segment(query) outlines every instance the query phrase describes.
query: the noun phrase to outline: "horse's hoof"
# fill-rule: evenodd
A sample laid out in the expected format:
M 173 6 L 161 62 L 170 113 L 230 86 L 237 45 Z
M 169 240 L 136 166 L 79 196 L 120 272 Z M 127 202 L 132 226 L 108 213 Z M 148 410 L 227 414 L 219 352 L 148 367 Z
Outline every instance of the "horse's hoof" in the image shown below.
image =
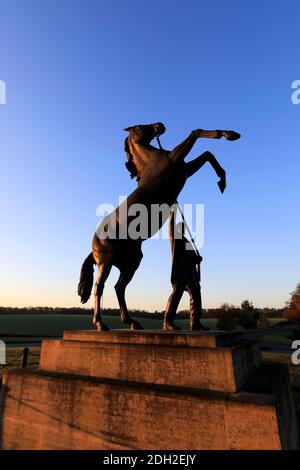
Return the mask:
M 241 136 L 240 134 L 234 131 L 225 131 L 224 130 L 223 135 L 228 141 L 233 141 L 238 140 Z
M 145 329 L 143 327 L 138 321 L 135 320 L 131 322 L 130 327 L 131 330 L 141 330 Z
M 109 329 L 107 325 L 100 321 L 97 321 L 93 322 L 94 327 L 99 331 L 109 331 Z
M 178 331 L 182 329 L 178 326 L 174 324 L 176 323 L 172 322 L 173 323 L 169 322 L 164 322 L 163 326 L 163 330 L 166 331 Z

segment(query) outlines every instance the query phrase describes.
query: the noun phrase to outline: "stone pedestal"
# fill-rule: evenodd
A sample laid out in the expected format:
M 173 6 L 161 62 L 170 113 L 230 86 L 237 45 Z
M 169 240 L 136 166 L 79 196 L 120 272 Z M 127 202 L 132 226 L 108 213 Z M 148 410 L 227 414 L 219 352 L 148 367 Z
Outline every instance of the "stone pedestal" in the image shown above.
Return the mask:
M 5 375 L 1 391 L 0 418 L 0 442 L 3 449 L 254 449 L 298 449 L 299 440 L 297 418 L 287 368 L 281 364 L 262 363 L 258 343 L 241 341 L 240 335 L 214 332 L 176 332 L 115 330 L 101 333 L 90 331 L 65 332 L 62 340 L 48 340 L 43 342 L 39 369 L 14 370 Z
M 44 341 L 40 363 L 41 369 L 49 371 L 138 382 L 152 384 L 189 387 L 191 388 L 229 392 L 236 392 L 258 366 L 261 360 L 259 347 L 257 343 L 249 342 L 238 343 L 239 334 L 207 333 L 203 334 L 186 332 L 134 331 L 117 330 L 100 334 L 94 331 L 65 332 L 63 340 Z

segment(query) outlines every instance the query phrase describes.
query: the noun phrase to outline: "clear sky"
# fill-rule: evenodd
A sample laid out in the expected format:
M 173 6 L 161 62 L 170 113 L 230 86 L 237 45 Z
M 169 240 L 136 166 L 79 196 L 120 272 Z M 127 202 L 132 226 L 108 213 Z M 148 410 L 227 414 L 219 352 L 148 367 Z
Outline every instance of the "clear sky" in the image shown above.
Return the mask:
M 213 307 L 225 302 L 239 303 L 247 297 L 258 306 L 282 306 L 300 278 L 299 157 L 299 133 L 300 107 L 291 103 L 291 83 L 300 78 L 299 62 L 299 24 L 300 4 L 298 0 L 207 1 L 139 0 L 0 0 L 0 79 L 7 83 L 7 105 L 0 105 L 0 200 L 1 220 L 0 243 L 0 304 L 16 306 L 42 305 L 57 306 L 80 306 L 76 290 L 81 263 L 91 250 L 91 239 L 97 223 L 96 208 L 102 202 L 117 203 L 119 195 L 128 195 L 136 186 L 123 165 L 126 160 L 123 152 L 124 128 L 130 124 L 163 121 L 168 129 L 161 142 L 167 148 L 173 148 L 194 128 L 235 129 L 243 135 L 239 142 L 202 140 L 197 143 L 190 158 L 210 149 L 227 170 L 228 186 L 223 196 L 218 190 L 216 177 L 210 167 L 205 167 L 187 183 L 180 197 L 180 203 L 205 203 L 205 242 L 202 251 L 202 286 L 204 307 Z M 128 308 L 163 309 L 170 291 L 170 250 L 168 240 L 151 240 L 143 244 L 144 260 L 128 289 Z M 119 273 L 113 270 L 104 294 L 104 307 L 117 306 L 113 287 Z M 186 297 L 180 307 L 188 305 Z

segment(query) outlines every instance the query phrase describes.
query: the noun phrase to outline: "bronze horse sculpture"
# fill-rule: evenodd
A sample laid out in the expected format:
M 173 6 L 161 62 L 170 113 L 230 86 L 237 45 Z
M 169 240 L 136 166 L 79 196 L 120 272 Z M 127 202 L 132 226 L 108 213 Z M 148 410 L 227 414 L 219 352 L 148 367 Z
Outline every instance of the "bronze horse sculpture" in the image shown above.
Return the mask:
M 129 236 L 118 236 L 110 237 L 108 228 L 110 220 L 114 220 L 116 233 L 120 233 L 121 228 L 127 228 L 136 216 L 129 211 L 137 204 L 142 205 L 149 211 L 152 205 L 166 204 L 170 207 L 175 203 L 188 178 L 200 169 L 205 163 L 209 162 L 219 178 L 218 184 L 221 192 L 225 191 L 226 183 L 226 173 L 211 152 L 207 151 L 187 164 L 184 160 L 196 142 L 200 138 L 208 138 L 219 139 L 223 137 L 230 141 L 236 140 L 241 136 L 233 131 L 214 130 L 210 131 L 199 129 L 192 131 L 188 137 L 171 151 L 165 150 L 159 144 L 159 149 L 151 145 L 153 138 L 159 138 L 166 130 L 164 125 L 160 122 L 148 125 L 137 125 L 124 129 L 129 132 L 124 144 L 128 159 L 126 166 L 132 177 L 136 177 L 139 185 L 115 211 L 102 221 L 101 225 L 93 237 L 92 251 L 82 265 L 78 290 L 82 303 L 86 303 L 92 293 L 94 264 L 98 265 L 98 273 L 94 288 L 94 313 L 93 324 L 100 331 L 108 329 L 101 317 L 100 301 L 106 281 L 113 265 L 121 272 L 115 288 L 120 308 L 120 314 L 122 321 L 132 329 L 143 329 L 139 322 L 131 318 L 128 312 L 125 299 L 125 289 L 132 279 L 141 262 L 143 256 L 141 246 L 143 240 L 152 237 L 162 226 L 169 214 L 162 216 L 158 224 L 150 229 L 144 237 L 133 238 Z M 106 232 L 106 237 L 98 235 Z

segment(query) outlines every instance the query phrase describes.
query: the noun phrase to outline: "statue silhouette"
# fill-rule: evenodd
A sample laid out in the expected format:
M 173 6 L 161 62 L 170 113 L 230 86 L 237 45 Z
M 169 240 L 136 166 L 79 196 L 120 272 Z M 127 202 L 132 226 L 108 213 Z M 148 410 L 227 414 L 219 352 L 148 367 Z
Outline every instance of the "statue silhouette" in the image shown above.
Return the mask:
M 200 265 L 202 258 L 198 252 L 184 236 L 185 230 L 185 222 L 179 223 L 175 226 L 175 220 L 176 214 L 174 209 L 171 210 L 169 232 L 172 255 L 172 264 L 171 281 L 173 289 L 168 301 L 165 313 L 163 329 L 169 331 L 181 329 L 174 323 L 178 306 L 185 290 L 188 292 L 190 297 L 190 330 L 209 330 L 201 324 L 200 320 L 202 312 L 202 304 L 200 282 Z
M 157 227 L 149 224 L 151 228 L 146 236 L 135 239 L 131 237 L 99 237 L 97 233 L 104 233 L 107 227 L 116 223 L 116 233 L 124 232 L 136 216 L 130 215 L 130 208 L 135 204 L 142 204 L 148 210 L 149 218 L 151 218 L 151 205 L 156 204 L 166 204 L 171 207 L 174 203 L 189 177 L 199 170 L 208 161 L 220 179 L 218 184 L 222 193 L 226 188 L 226 173 L 211 152 L 207 151 L 187 164 L 184 160 L 196 142 L 200 138 L 210 138 L 219 139 L 224 136 L 227 140 L 236 140 L 241 136 L 233 131 L 224 131 L 220 130 L 210 131 L 199 129 L 192 131 L 188 137 L 171 151 L 166 150 L 152 146 L 151 141 L 164 133 L 166 129 L 162 122 L 152 124 L 131 126 L 125 130 L 129 133 L 124 145 L 128 160 L 126 165 L 132 176 L 137 178 L 138 186 L 118 208 L 103 221 L 93 239 L 91 252 L 82 265 L 78 290 L 82 303 L 86 303 L 90 296 L 93 284 L 93 265 L 97 263 L 98 273 L 94 288 L 94 314 L 93 323 L 98 330 L 106 330 L 107 326 L 103 322 L 101 315 L 100 302 L 106 280 L 113 265 L 120 270 L 120 276 L 115 286 L 116 293 L 120 308 L 120 314 L 122 321 L 132 329 L 142 329 L 141 325 L 129 315 L 125 299 L 125 289 L 132 279 L 143 257 L 141 247 L 143 240 L 152 236 L 160 229 L 167 219 L 169 214 L 162 216 Z

